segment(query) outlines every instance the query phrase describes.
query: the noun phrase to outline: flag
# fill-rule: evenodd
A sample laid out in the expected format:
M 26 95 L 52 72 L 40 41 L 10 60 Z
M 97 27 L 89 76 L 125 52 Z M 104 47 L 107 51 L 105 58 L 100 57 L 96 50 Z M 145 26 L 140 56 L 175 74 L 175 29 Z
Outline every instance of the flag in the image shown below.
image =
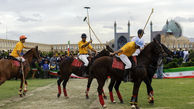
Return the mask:
M 68 57 L 70 54 L 70 41 L 68 41 Z

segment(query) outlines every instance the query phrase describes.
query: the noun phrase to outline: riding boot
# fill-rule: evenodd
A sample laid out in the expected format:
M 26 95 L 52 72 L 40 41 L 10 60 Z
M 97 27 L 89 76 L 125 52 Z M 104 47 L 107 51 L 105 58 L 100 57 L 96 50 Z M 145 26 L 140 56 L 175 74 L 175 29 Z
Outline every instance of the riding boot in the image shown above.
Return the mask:
M 129 69 L 125 69 L 124 71 L 123 80 L 124 82 L 128 82 L 128 74 L 129 76 L 128 72 L 129 74 Z
M 131 82 L 133 81 L 132 76 L 131 77 L 132 73 L 131 69 L 129 69 L 128 72 L 128 81 Z
M 88 70 L 87 66 L 82 66 L 81 68 L 82 76 L 84 77 L 88 77 L 89 75 L 87 73 L 87 68 Z

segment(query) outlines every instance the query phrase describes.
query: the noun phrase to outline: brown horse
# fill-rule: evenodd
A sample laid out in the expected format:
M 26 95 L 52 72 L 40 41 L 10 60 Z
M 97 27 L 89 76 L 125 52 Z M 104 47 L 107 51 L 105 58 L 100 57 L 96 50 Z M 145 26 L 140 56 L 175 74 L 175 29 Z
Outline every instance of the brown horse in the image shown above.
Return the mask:
M 20 70 L 21 66 L 20 62 L 15 59 L 14 60 L 12 59 L 1 59 L 0 62 L 0 85 L 4 83 L 5 81 L 15 77 L 17 77 L 21 79 L 21 82 L 19 92 L 20 97 L 22 97 L 22 89 L 23 91 L 23 96 L 24 95 L 26 94 L 27 90 L 27 83 L 26 79 L 27 75 L 30 70 L 30 63 L 31 63 L 33 58 L 36 58 L 38 61 L 40 58 L 38 50 L 38 46 L 35 46 L 37 47 L 31 49 L 24 54 L 23 56 L 25 59 L 23 72 L 24 72 L 24 75 L 22 74 Z M 25 85 L 24 90 L 23 90 L 23 82 L 25 82 Z
M 158 59 L 161 55 L 166 55 L 166 54 L 162 46 L 158 41 L 154 40 L 154 41 L 148 44 L 141 52 L 137 58 L 138 63 L 137 66 L 132 68 L 132 72 L 133 72 L 131 76 L 132 76 L 134 84 L 133 89 L 133 95 L 131 99 L 131 102 L 132 108 L 138 108 L 137 103 L 138 92 L 142 81 L 143 81 L 149 77 L 149 73 L 147 68 L 154 63 L 156 63 Z M 104 56 L 95 60 L 91 67 L 91 72 L 90 76 L 91 76 L 97 79 L 98 85 L 97 91 L 98 90 L 100 104 L 105 108 L 106 106 L 104 102 L 104 100 L 102 96 L 102 90 L 106 80 L 109 75 L 111 78 L 111 82 L 109 86 L 110 96 L 112 102 L 114 102 L 112 91 L 113 86 L 114 86 L 121 103 L 123 102 L 122 96 L 121 95 L 119 91 L 119 86 L 122 80 L 122 79 L 124 72 L 123 70 L 113 69 L 112 66 L 113 61 L 113 57 L 108 56 Z M 149 92 L 149 94 L 151 93 L 153 92 Z M 149 84 L 150 86 L 152 85 L 150 84 Z
M 72 65 L 72 61 L 73 62 L 75 58 L 73 57 L 67 57 L 63 59 L 60 64 L 60 71 L 58 72 L 59 74 L 60 75 L 58 81 L 57 79 L 58 87 L 58 92 L 57 97 L 60 97 L 61 93 L 61 86 L 60 86 L 63 81 L 63 90 L 64 96 L 68 98 L 67 92 L 66 90 L 66 86 L 67 82 L 69 79 L 72 73 L 73 73 L 81 77 L 82 77 L 82 72 L 80 71 L 80 67 Z M 94 60 L 100 57 L 105 56 L 109 56 L 110 52 L 112 52 L 109 46 L 106 46 L 106 49 L 104 49 L 100 52 L 93 58 L 91 60 L 89 64 L 88 69 L 89 69 Z M 105 94 L 104 97 L 106 98 Z

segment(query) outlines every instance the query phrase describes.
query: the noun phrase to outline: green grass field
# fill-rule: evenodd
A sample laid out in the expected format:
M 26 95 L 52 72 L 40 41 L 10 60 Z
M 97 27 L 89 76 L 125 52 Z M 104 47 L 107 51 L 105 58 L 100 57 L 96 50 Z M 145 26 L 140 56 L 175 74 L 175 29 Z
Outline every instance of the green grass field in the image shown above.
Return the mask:
M 138 101 L 138 105 L 142 108 L 157 108 L 162 107 L 160 108 L 177 109 L 194 109 L 194 78 L 189 78 L 191 79 L 154 79 L 152 83 L 153 89 L 154 87 L 154 92 L 155 104 L 153 105 L 148 104 L 147 99 L 147 94 L 146 87 L 145 83 L 142 83 L 139 92 Z M 123 83 L 120 88 L 123 98 L 124 96 L 124 101 L 130 101 L 130 98 L 132 94 L 132 83 Z M 129 105 L 129 102 L 125 102 L 126 105 Z M 129 98 L 126 98 L 127 97 Z
M 0 86 L 0 100 L 14 96 L 17 96 L 18 94 L 18 92 L 20 84 L 20 80 L 9 80 L 5 82 L 5 83 Z M 27 80 L 28 82 L 28 90 L 30 90 L 30 91 L 36 88 L 44 86 L 57 81 L 55 80 L 57 79 L 31 79 Z

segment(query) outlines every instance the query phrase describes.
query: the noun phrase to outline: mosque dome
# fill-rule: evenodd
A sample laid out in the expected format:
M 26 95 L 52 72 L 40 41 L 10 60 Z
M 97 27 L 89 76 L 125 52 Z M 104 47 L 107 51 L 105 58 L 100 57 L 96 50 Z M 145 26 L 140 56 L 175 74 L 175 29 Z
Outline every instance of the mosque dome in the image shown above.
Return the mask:
M 172 20 L 171 21 L 167 21 L 165 25 L 163 27 L 162 31 L 167 34 L 168 33 L 172 34 L 177 38 L 181 37 L 182 35 L 182 29 L 180 25 L 180 23 L 179 25 L 176 21 Z

